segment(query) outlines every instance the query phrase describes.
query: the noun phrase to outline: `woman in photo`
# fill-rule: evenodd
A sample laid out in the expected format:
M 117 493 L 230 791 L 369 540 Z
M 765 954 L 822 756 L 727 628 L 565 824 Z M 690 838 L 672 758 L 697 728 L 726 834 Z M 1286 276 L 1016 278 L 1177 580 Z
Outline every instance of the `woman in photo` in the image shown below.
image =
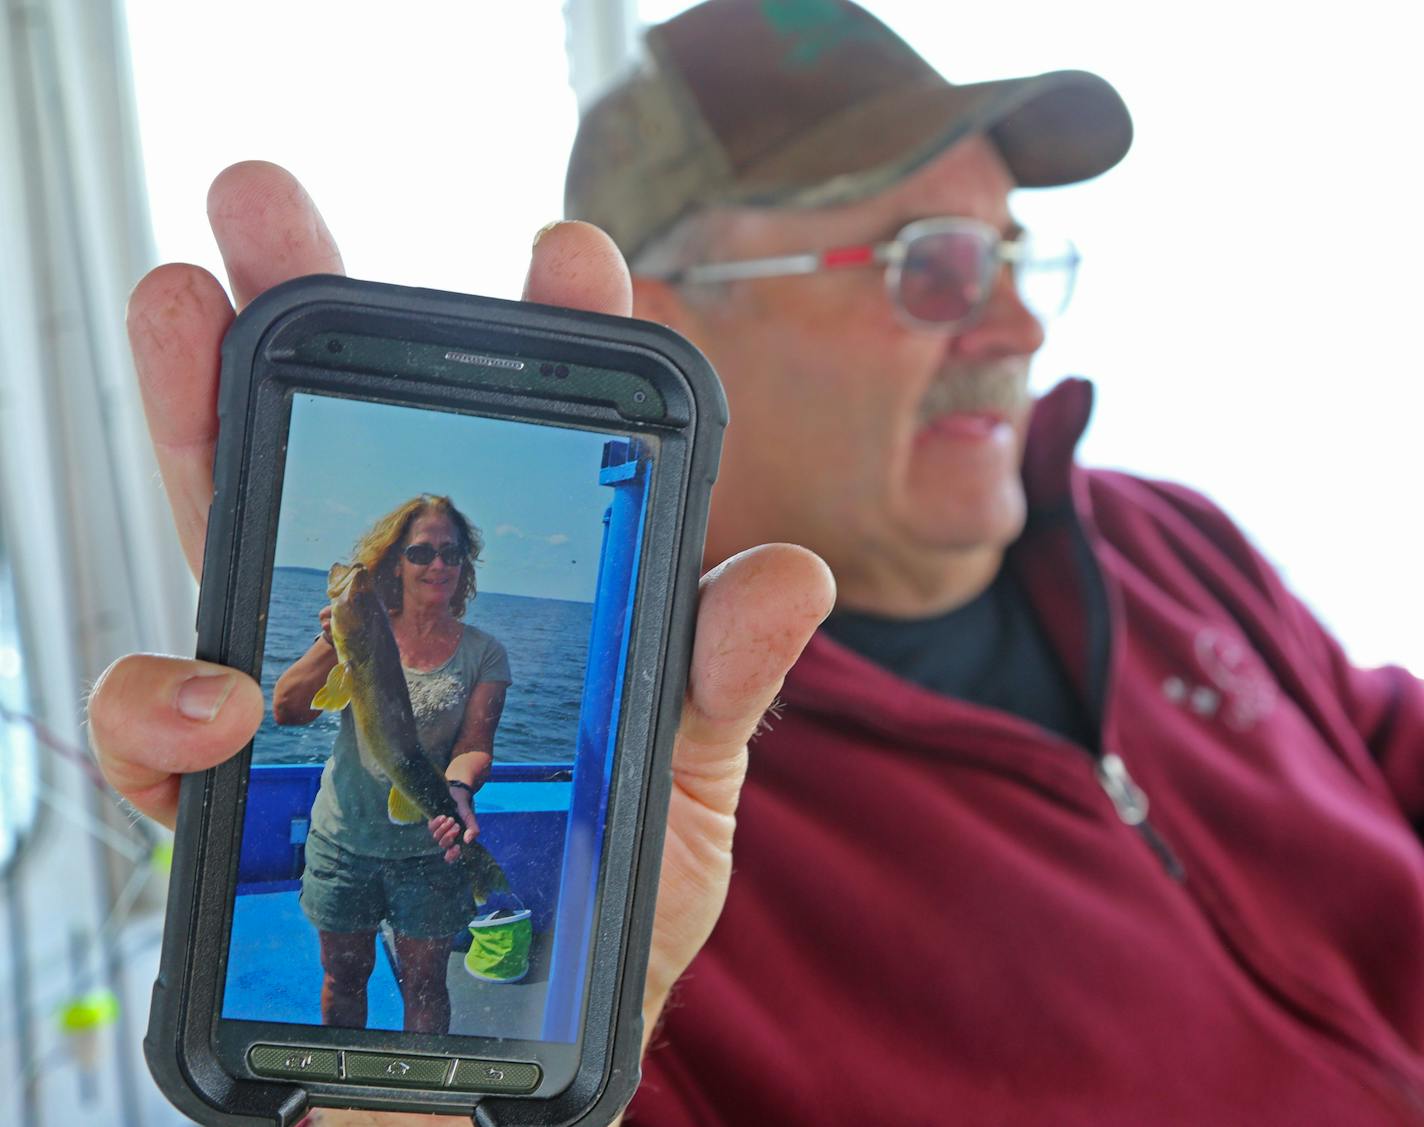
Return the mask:
M 473 907 L 467 875 L 438 842 L 453 840 L 447 823 L 396 824 L 388 814 L 389 783 L 363 767 L 350 707 L 342 710 L 339 730 L 312 808 L 300 902 L 319 935 L 323 977 L 321 1008 L 324 1025 L 361 1028 L 367 1022 L 367 982 L 375 966 L 375 935 L 383 920 L 393 929 L 407 1031 L 447 1032 L 451 1018 L 446 977 L 452 937 L 470 923 Z M 489 774 L 494 740 L 511 677 L 505 648 L 495 637 L 461 621 L 476 589 L 475 565 L 483 545 L 478 531 L 448 498 L 421 494 L 379 519 L 355 546 L 351 562 L 369 570 L 396 640 L 423 751 L 448 782 L 466 831 L 478 829 L 472 800 Z M 280 675 L 273 694 L 273 715 L 279 725 L 309 724 L 321 714 L 311 703 L 339 660 L 331 638 L 329 605 L 320 613 L 321 630 L 306 653 Z

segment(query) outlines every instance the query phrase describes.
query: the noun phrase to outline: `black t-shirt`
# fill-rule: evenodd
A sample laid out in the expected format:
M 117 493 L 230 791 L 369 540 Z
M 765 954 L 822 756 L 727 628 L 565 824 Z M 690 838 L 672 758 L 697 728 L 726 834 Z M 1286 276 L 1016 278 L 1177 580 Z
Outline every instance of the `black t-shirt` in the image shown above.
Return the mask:
M 904 678 L 939 693 L 978 705 L 1005 711 L 1042 726 L 1090 749 L 1096 744 L 1086 710 L 1067 678 L 1065 669 L 1037 621 L 1024 590 L 1008 568 L 1002 568 L 989 589 L 968 604 L 947 613 L 927 619 L 901 620 L 852 611 L 836 611 L 822 627 L 838 642 Z

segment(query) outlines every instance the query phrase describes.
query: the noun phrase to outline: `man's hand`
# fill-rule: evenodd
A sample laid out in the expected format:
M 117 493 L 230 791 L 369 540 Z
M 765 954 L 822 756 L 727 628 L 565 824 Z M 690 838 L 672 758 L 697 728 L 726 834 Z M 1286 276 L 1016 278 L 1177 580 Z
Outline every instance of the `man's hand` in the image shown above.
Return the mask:
M 820 558 L 792 545 L 773 545 L 747 551 L 715 569 L 703 580 L 688 695 L 674 753 L 674 782 L 643 1015 L 650 1030 L 670 989 L 709 935 L 722 906 L 730 873 L 734 816 L 746 765 L 746 743 L 796 657 L 834 601 L 834 581 Z M 208 768 L 234 755 L 253 735 L 265 709 L 258 683 L 238 672 L 187 659 L 132 654 L 113 663 L 89 699 L 91 736 L 101 767 L 113 785 L 142 812 L 171 827 L 175 819 L 179 775 Z M 150 431 L 184 551 L 195 575 L 200 571 L 212 479 L 220 341 L 235 313 L 217 279 L 193 265 L 170 264 L 155 269 L 138 284 L 128 306 L 128 328 Z M 209 190 L 208 211 L 238 308 L 272 286 L 296 276 L 343 272 L 339 250 L 304 189 L 281 168 L 253 161 L 224 170 Z M 631 313 L 631 285 L 620 253 L 601 231 L 580 222 L 547 227 L 536 241 L 524 291 L 528 300 L 617 315 Z M 423 1117 L 381 1117 L 380 1123 L 437 1121 Z M 337 1113 L 322 1111 L 316 1121 L 334 1124 Z

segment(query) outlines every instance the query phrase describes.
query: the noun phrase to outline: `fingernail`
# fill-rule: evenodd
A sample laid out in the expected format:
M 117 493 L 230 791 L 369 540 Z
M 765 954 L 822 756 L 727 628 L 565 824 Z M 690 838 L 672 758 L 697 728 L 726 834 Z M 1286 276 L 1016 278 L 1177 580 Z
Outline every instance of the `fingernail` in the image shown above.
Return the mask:
M 563 220 L 555 220 L 546 224 L 537 231 L 532 242 L 531 249 L 537 246 L 543 237 L 550 231 L 564 222 Z
M 175 703 L 179 712 L 190 719 L 202 722 L 210 722 L 214 720 L 235 684 L 235 676 L 230 673 L 200 673 L 183 682 L 178 690 Z

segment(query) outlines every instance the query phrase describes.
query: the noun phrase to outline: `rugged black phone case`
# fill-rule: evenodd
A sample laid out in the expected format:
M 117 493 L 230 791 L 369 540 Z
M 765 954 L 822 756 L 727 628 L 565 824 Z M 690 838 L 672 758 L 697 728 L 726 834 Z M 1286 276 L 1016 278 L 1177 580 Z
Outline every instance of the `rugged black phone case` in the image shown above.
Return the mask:
M 348 1106 L 468 1115 L 485 1127 L 608 1122 L 625 1106 L 638 1085 L 642 1034 L 641 1004 L 670 787 L 670 757 L 688 670 L 710 489 L 715 477 L 727 412 L 721 387 L 707 361 L 680 336 L 651 323 L 528 304 L 315 275 L 278 286 L 253 302 L 234 323 L 223 344 L 214 498 L 209 520 L 198 620 L 198 657 L 228 664 L 228 627 L 243 616 L 265 615 L 265 605 L 254 605 L 250 581 L 235 599 L 237 549 L 250 483 L 277 468 L 251 456 L 255 372 L 275 334 L 299 318 L 327 318 L 372 334 L 435 332 L 436 341 L 498 351 L 517 343 L 532 355 L 566 355 L 579 362 L 656 374 L 658 380 L 678 380 L 693 409 L 680 419 L 621 422 L 625 430 L 677 436 L 686 445 L 679 524 L 643 546 L 673 578 L 670 591 L 658 594 L 658 621 L 643 612 L 645 585 L 641 577 L 629 652 L 641 643 L 645 666 L 654 641 L 666 652 L 641 728 L 648 747 L 633 817 L 609 810 L 603 872 L 629 872 L 622 917 L 605 901 L 593 939 L 583 1053 L 572 1086 L 550 1099 L 467 1095 L 458 1104 L 417 1091 L 345 1086 L 339 1102 Z M 225 960 L 226 928 L 236 864 L 224 850 L 233 837 L 249 754 L 242 754 L 217 769 L 183 778 L 162 955 L 144 1047 L 149 1066 L 163 1091 L 182 1111 L 201 1123 L 228 1125 L 264 1123 L 293 1127 L 309 1108 L 309 1092 L 296 1083 L 231 1076 L 214 1052 L 216 969 Z M 345 394 L 361 397 L 368 379 L 353 373 Z

